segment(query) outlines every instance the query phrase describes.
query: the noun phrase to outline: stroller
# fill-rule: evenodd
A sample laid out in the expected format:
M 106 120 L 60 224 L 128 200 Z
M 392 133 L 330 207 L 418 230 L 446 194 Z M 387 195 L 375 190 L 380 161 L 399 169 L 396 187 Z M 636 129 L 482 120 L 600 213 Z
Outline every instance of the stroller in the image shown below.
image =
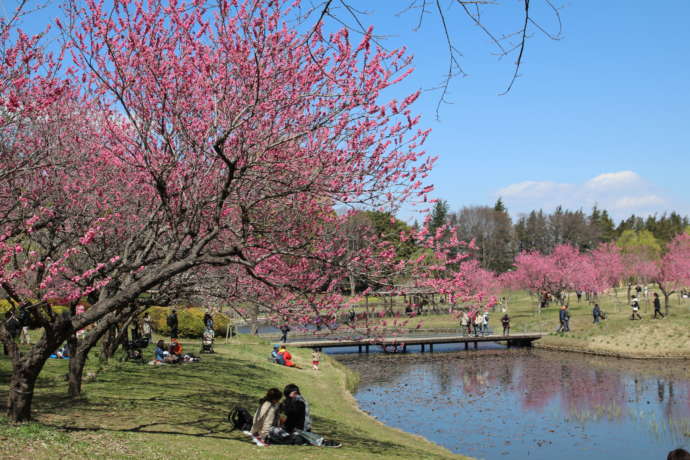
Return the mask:
M 202 336 L 202 347 L 200 353 L 215 353 L 213 346 L 215 335 L 214 330 L 206 327 Z

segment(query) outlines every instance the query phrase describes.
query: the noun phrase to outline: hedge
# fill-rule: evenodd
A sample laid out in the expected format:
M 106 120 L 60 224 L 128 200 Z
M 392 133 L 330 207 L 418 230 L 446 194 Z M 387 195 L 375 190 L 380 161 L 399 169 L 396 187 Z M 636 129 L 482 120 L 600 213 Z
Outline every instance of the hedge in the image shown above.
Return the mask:
M 197 307 L 177 307 L 178 326 L 178 332 L 180 337 L 198 338 L 203 335 L 204 327 L 203 320 L 205 309 Z M 147 310 L 151 317 L 153 329 L 160 334 L 169 336 L 170 330 L 167 325 L 167 317 L 171 311 L 171 307 L 152 307 Z M 214 323 L 215 334 L 225 336 L 227 326 L 230 321 L 225 315 L 217 313 L 213 315 Z

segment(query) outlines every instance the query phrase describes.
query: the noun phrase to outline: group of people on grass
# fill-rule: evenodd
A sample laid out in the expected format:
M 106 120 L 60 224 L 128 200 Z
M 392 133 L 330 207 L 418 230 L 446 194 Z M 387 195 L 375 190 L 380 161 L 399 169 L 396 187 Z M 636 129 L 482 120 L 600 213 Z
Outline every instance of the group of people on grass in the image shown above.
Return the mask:
M 273 362 L 280 365 L 302 369 L 293 360 L 292 354 L 287 349 L 286 344 L 275 344 L 269 358 Z M 312 351 L 312 370 L 319 370 L 320 360 L 321 348 L 314 348 Z
M 568 309 L 568 305 L 564 304 L 559 311 L 559 321 L 560 325 L 556 332 L 570 332 L 569 323 L 570 315 Z M 639 312 L 640 308 L 640 303 L 637 295 L 633 295 L 630 306 L 631 308 L 631 320 L 641 320 L 642 318 Z M 664 318 L 665 316 L 661 311 L 661 303 L 657 292 L 653 293 L 653 301 L 654 313 L 652 317 L 654 319 Z M 593 322 L 595 324 L 599 324 L 602 320 L 606 319 L 606 314 L 601 309 L 598 303 L 595 303 L 592 310 Z
M 178 340 L 177 338 L 172 338 L 170 342 L 167 346 L 164 340 L 159 340 L 154 351 L 154 360 L 149 364 L 175 364 L 183 361 L 184 357 L 182 344 Z
M 288 384 L 282 392 L 276 388 L 269 389 L 264 397 L 259 400 L 259 406 L 253 418 L 250 434 L 258 445 L 263 446 L 271 444 L 290 445 L 311 445 L 327 447 L 340 447 L 340 443 L 327 440 L 311 431 L 312 427 L 312 422 L 309 409 L 309 405 L 301 394 L 297 384 Z
M 461 322 L 462 332 L 471 335 L 477 336 L 490 333 L 489 326 L 489 316 L 488 312 L 471 311 L 462 313 Z M 570 315 L 568 303 L 564 303 L 559 310 L 559 326 L 555 332 L 570 332 Z M 661 305 L 658 293 L 653 293 L 653 302 L 654 310 L 653 319 L 666 317 L 661 311 Z M 631 320 L 642 319 L 639 313 L 640 305 L 637 295 L 633 295 L 631 302 L 631 307 L 632 311 Z M 606 319 L 606 315 L 601 309 L 598 303 L 595 303 L 592 312 L 594 324 L 598 324 L 602 320 Z M 510 318 L 507 312 L 501 318 L 501 323 L 503 327 L 503 335 L 509 335 L 510 331 Z
M 653 294 L 653 301 L 654 313 L 652 318 L 655 319 L 664 318 L 665 316 L 661 311 L 661 303 L 657 292 L 653 293 Z M 632 311 L 630 320 L 634 320 L 637 319 L 641 320 L 642 318 L 639 313 L 640 307 L 639 301 L 637 296 L 633 296 L 631 302 L 631 309 Z

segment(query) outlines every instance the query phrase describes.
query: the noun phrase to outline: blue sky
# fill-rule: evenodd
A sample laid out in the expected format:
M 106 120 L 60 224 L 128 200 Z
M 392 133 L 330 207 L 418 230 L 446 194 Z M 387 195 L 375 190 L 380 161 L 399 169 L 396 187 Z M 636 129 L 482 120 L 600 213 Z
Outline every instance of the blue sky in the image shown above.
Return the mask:
M 511 79 L 514 57 L 497 58 L 487 38 L 455 7 L 449 8 L 446 16 L 459 50 L 463 53 L 462 66 L 469 76 L 453 79 L 448 98 L 453 104 L 441 106 L 438 121 L 435 117 L 440 92 L 426 90 L 413 108 L 423 116 L 422 126 L 433 130 L 425 148 L 439 159 L 429 181 L 435 185 L 434 197 L 447 200 L 454 212 L 467 205 L 492 205 L 500 195 L 514 217 L 537 207 L 548 211 L 557 206 L 590 209 L 596 202 L 616 218 L 675 210 L 690 215 L 690 75 L 690 0 L 668 0 L 651 7 L 649 1 L 635 0 L 552 0 L 561 7 L 563 31 L 561 40 L 551 41 L 532 28 L 519 78 L 508 95 L 499 96 Z M 377 33 L 387 36 L 382 43 L 391 48 L 406 45 L 415 58 L 415 73 L 390 94 L 399 98 L 414 90 L 434 88 L 446 72 L 448 55 L 438 16 L 426 14 L 421 30 L 414 32 L 418 17 L 415 11 L 396 16 L 411 0 L 350 0 L 351 4 L 370 13 L 362 18 L 364 23 L 374 23 Z M 484 23 L 498 35 L 518 29 L 520 18 L 520 0 L 498 0 L 495 5 L 484 5 Z M 546 10 L 544 0 L 531 0 L 535 18 L 549 30 L 557 30 L 554 16 Z M 56 15 L 55 0 L 48 9 L 31 17 L 30 29 Z M 399 215 L 408 222 L 420 216 L 404 208 Z M 11 0 L 0 0 L 3 10 L 15 3 Z M 441 0 L 443 6 L 454 3 L 450 0 Z
M 635 213 L 644 215 L 672 210 L 690 214 L 690 86 L 690 27 L 690 2 L 683 0 L 668 1 L 651 8 L 650 3 L 638 0 L 584 0 L 560 3 L 563 26 L 562 40 L 553 41 L 535 32 L 527 45 L 520 77 L 508 95 L 499 96 L 510 80 L 514 58 L 497 59 L 488 40 L 463 18 L 458 8 L 450 9 L 448 19 L 463 57 L 462 65 L 469 76 L 452 81 L 450 98 L 454 104 L 442 106 L 438 122 L 434 115 L 439 93 L 425 92 L 415 109 L 424 116 L 424 125 L 433 129 L 426 148 L 440 158 L 430 180 L 436 187 L 434 197 L 448 200 L 452 211 L 467 205 L 492 205 L 500 194 L 514 216 L 538 207 L 549 211 L 560 203 L 566 207 L 590 209 L 594 202 L 609 210 L 616 219 Z M 390 14 L 397 2 L 368 2 L 377 32 L 389 35 L 385 43 L 392 47 L 405 43 L 416 57 L 415 72 L 400 91 L 433 87 L 441 78 L 447 66 L 447 54 L 437 17 L 428 15 L 420 32 L 411 31 L 417 23 L 414 14 L 398 17 Z M 516 29 L 520 18 L 517 1 L 502 1 L 485 7 L 484 19 L 496 30 L 504 33 Z M 554 24 L 553 16 L 545 13 L 541 0 L 531 1 L 543 25 Z M 404 210 L 400 215 L 409 220 L 413 214 Z

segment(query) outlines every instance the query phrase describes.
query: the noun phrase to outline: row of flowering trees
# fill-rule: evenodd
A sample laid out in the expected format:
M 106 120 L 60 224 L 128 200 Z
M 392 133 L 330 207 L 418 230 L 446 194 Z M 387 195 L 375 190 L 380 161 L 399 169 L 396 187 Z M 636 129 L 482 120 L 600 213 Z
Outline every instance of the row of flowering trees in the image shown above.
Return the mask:
M 690 286 L 690 234 L 680 234 L 667 244 L 661 256 L 653 257 L 640 251 L 624 251 L 612 243 L 603 244 L 591 252 L 581 253 L 574 247 L 567 245 L 557 246 L 552 253 L 524 252 L 517 256 L 515 262 L 515 270 L 501 276 L 502 286 L 525 289 L 538 294 L 547 294 L 560 299 L 566 291 L 580 291 L 596 294 L 617 286 L 621 283 L 655 283 L 664 297 L 665 307 L 668 313 L 669 296 L 681 288 Z

